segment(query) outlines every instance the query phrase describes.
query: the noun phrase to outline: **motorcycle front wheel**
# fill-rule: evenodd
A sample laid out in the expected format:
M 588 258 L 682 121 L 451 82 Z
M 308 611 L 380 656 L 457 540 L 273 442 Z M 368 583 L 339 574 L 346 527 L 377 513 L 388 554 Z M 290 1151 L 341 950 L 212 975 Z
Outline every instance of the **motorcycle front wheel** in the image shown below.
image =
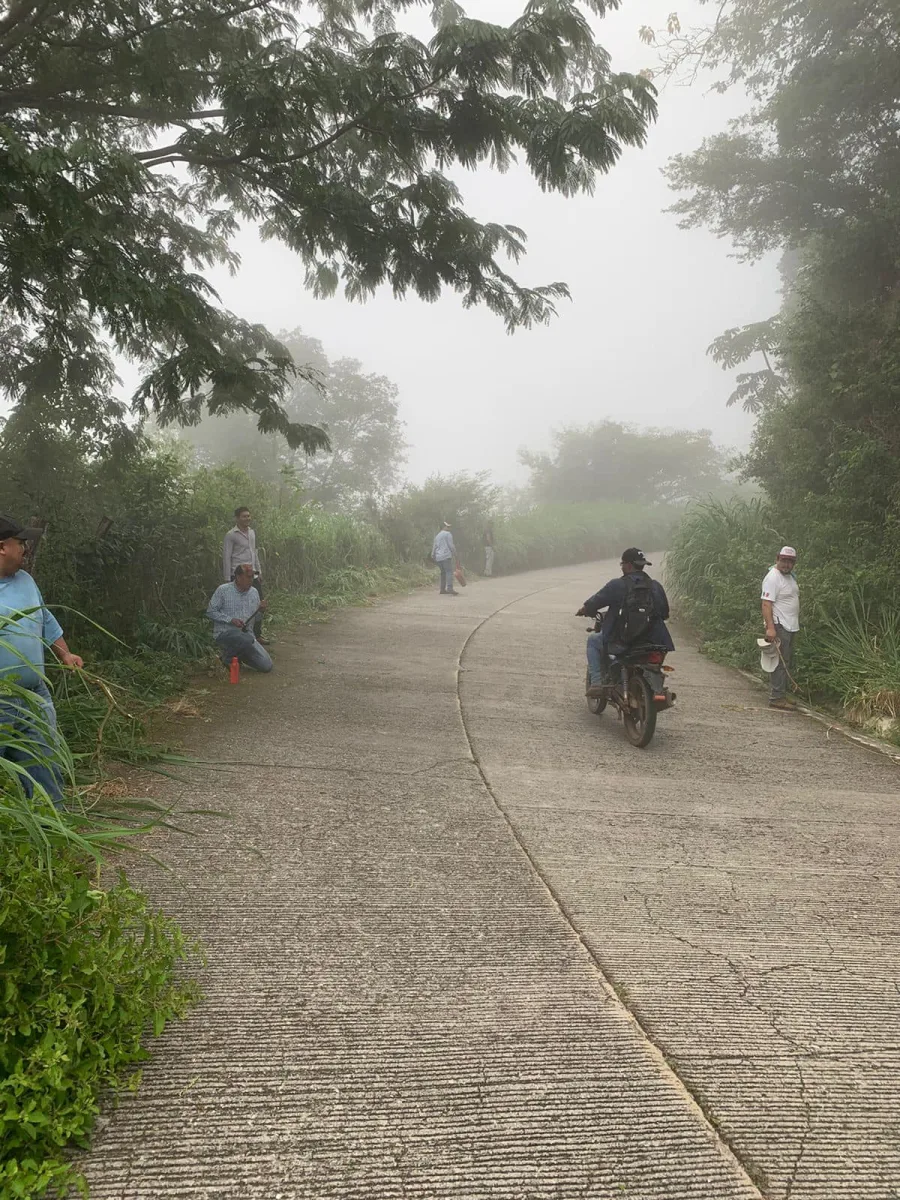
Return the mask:
M 636 671 L 629 681 L 629 706 L 623 710 L 623 722 L 626 736 L 631 744 L 640 748 L 646 747 L 650 742 L 655 732 L 657 713 L 650 687 L 642 673 Z

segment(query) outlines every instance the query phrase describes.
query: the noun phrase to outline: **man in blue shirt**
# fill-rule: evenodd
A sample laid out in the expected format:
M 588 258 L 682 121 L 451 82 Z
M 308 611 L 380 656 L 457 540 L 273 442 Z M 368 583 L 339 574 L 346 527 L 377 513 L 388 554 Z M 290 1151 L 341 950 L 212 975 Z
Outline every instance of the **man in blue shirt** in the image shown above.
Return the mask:
M 456 551 L 449 522 L 444 521 L 442 529 L 437 533 L 433 541 L 432 558 L 440 569 L 440 594 L 453 595 L 459 595 L 454 588 L 454 564 L 456 556 Z
M 56 738 L 56 714 L 46 680 L 44 655 L 45 645 L 50 645 L 60 662 L 69 667 L 81 668 L 84 660 L 70 652 L 57 619 L 46 609 L 40 592 L 32 576 L 22 569 L 28 543 L 39 538 L 42 531 L 25 527 L 10 517 L 0 514 L 0 757 L 17 764 L 26 795 L 33 795 L 35 785 L 39 785 L 56 804 L 62 799 L 62 777 L 59 769 L 49 768 L 43 760 L 54 757 L 53 743 Z
M 590 677 L 587 695 L 595 698 L 603 695 L 602 689 L 609 684 L 609 655 L 625 648 L 616 642 L 615 630 L 629 587 L 628 577 L 649 584 L 653 602 L 653 619 L 646 635 L 646 641 L 670 651 L 674 651 L 674 644 L 665 623 L 669 616 L 669 603 L 662 585 L 648 576 L 643 568 L 652 564 L 647 561 L 642 551 L 634 546 L 623 551 L 621 558 L 622 576 L 609 581 L 602 589 L 587 600 L 576 615 L 595 617 L 601 609 L 607 609 L 599 631 L 589 635 L 587 642 L 587 655 Z
M 269 655 L 248 626 L 260 611 L 265 611 L 266 605 L 253 585 L 254 568 L 250 562 L 236 567 L 233 581 L 220 585 L 213 594 L 206 615 L 213 623 L 213 635 L 223 663 L 227 666 L 234 657 L 257 671 L 270 672 L 274 665 Z

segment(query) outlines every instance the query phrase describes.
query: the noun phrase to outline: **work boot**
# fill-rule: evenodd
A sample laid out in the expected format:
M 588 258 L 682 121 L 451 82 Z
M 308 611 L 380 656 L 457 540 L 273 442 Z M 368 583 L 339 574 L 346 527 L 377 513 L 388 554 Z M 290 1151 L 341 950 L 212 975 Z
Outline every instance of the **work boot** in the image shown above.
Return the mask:
M 605 694 L 607 685 L 600 681 L 596 681 L 589 684 L 586 690 L 586 697 L 591 699 L 602 698 Z
M 796 705 L 785 698 L 779 698 L 769 700 L 769 707 L 783 711 L 788 711 L 792 712 L 796 711 Z

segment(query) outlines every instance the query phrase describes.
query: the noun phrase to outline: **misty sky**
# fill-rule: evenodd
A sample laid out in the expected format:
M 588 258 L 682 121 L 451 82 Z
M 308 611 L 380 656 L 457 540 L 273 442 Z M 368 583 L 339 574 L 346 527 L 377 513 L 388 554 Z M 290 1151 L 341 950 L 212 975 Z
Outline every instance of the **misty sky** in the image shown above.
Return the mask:
M 670 84 L 660 94 L 660 117 L 644 150 L 627 150 L 612 172 L 599 180 L 595 196 L 572 199 L 543 195 L 524 167 L 500 176 L 486 170 L 460 177 L 467 205 L 477 217 L 519 224 L 529 236 L 527 255 L 516 271 L 530 285 L 564 280 L 574 293 L 551 326 L 507 335 L 501 321 L 485 310 L 464 311 L 455 294 L 429 305 L 414 298 L 398 303 L 387 290 L 364 305 L 314 298 L 304 289 L 302 265 L 277 243 L 262 243 L 249 231 L 237 243 L 244 263 L 236 279 L 218 272 L 213 279 L 227 307 L 276 331 L 299 326 L 322 341 L 329 356 L 360 358 L 366 370 L 386 374 L 398 384 L 409 449 L 407 475 L 416 482 L 436 471 L 492 469 L 499 481 L 523 481 L 517 448 L 547 445 L 550 427 L 611 417 L 643 424 L 711 428 L 720 444 L 744 446 L 751 424 L 745 414 L 725 406 L 730 379 L 705 356 L 708 343 L 725 328 L 768 316 L 779 307 L 774 262 L 748 267 L 729 258 L 731 247 L 704 231 L 681 232 L 665 209 L 673 199 L 659 171 L 672 153 L 689 150 L 747 107 L 743 96 L 709 94 L 704 79 L 690 88 Z M 596 23 L 600 40 L 613 55 L 613 69 L 637 70 L 653 64 L 654 52 L 640 43 L 637 30 L 643 24 L 662 26 L 675 0 L 625 0 L 621 10 Z M 520 0 L 469 0 L 468 11 L 479 18 L 508 22 L 521 12 Z M 677 6 L 683 23 L 701 24 L 713 14 L 695 2 Z

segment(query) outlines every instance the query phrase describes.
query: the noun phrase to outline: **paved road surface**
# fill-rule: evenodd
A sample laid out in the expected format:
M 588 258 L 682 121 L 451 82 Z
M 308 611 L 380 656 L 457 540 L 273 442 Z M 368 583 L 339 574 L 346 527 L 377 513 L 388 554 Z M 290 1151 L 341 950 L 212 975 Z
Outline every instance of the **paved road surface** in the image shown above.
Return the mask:
M 888 761 L 801 717 L 770 711 L 751 683 L 704 660 L 679 640 L 676 711 L 664 714 L 650 749 L 630 748 L 614 718 L 589 715 L 581 695 L 584 623 L 570 614 L 616 567 L 605 563 L 482 582 L 454 600 L 423 592 L 343 616 L 280 643 L 275 674 L 219 688 L 220 716 L 192 738 L 196 753 L 239 765 L 198 772 L 189 801 L 232 811 L 230 823 L 204 823 L 199 841 L 173 836 L 158 848 L 173 872 L 141 867 L 142 883 L 208 947 L 204 1006 L 157 1043 L 141 1090 L 106 1121 L 86 1165 L 95 1200 L 868 1200 L 900 1198 L 900 827 L 900 772 Z

